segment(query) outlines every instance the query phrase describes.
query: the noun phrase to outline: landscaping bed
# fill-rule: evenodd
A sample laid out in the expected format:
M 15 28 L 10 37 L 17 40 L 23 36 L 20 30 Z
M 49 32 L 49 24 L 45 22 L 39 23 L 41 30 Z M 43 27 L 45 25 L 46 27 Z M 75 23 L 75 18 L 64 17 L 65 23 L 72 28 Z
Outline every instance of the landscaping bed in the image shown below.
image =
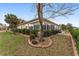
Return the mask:
M 27 41 L 28 37 L 27 36 L 23 36 L 19 34 L 14 34 L 10 32 L 4 32 L 0 33 L 0 55 L 10 55 L 25 56 L 64 56 L 62 55 L 68 56 L 72 56 L 73 54 L 71 43 L 70 37 L 63 35 L 53 35 L 49 37 L 51 38 L 53 43 L 52 44 L 50 47 L 46 48 L 37 48 L 33 47 L 28 44 L 28 39 Z

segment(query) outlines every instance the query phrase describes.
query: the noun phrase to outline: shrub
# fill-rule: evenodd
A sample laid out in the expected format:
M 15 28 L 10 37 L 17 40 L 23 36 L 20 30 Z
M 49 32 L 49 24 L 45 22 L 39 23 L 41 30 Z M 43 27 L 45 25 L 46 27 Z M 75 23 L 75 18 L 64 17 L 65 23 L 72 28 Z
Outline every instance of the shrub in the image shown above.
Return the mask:
M 36 37 L 38 33 L 38 30 L 32 30 L 31 29 L 30 34 L 34 34 Z
M 24 30 L 24 34 L 29 35 L 30 35 L 30 30 L 26 29 Z
M 33 34 L 31 34 L 30 37 L 31 40 L 34 40 L 35 39 L 35 35 Z
M 37 44 L 38 42 L 34 40 L 35 41 L 32 41 L 33 44 Z
M 15 32 L 16 32 L 28 35 L 33 34 L 36 36 L 37 36 L 38 30 L 34 30 L 24 29 L 16 29 Z
M 48 36 L 57 34 L 61 32 L 60 30 L 44 30 L 43 32 L 43 36 L 46 37 Z
M 79 53 L 79 29 L 73 29 L 71 32 L 72 35 L 75 40 L 77 49 L 78 51 L 78 55 Z
M 13 29 L 15 28 L 11 29 L 11 31 L 15 33 L 18 32 L 20 33 L 20 29 Z
M 31 34 L 30 36 L 30 40 L 31 40 L 33 44 L 37 44 L 37 41 L 34 39 L 36 38 L 35 34 Z
M 16 29 L 15 32 L 17 32 L 28 35 L 33 34 L 36 36 L 37 36 L 38 32 L 38 30 L 34 30 L 24 29 Z M 44 30 L 43 32 L 43 36 L 45 37 L 49 37 L 48 36 L 57 34 L 61 32 L 60 30 Z
M 62 32 L 59 30 L 52 30 L 52 34 L 57 34 Z
M 43 36 L 46 37 L 51 35 L 51 30 L 44 30 L 43 32 Z
M 22 33 L 22 30 L 20 29 L 16 29 L 16 32 Z
M 71 33 L 73 37 L 73 38 L 77 39 L 77 38 L 79 35 L 79 30 L 77 29 L 73 30 L 72 29 Z

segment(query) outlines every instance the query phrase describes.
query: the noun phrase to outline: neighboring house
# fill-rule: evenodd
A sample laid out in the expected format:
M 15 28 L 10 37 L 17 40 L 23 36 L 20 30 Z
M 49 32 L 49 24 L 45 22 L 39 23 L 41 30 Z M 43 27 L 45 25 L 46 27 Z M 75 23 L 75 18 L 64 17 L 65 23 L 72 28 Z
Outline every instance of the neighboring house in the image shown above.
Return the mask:
M 26 29 L 24 28 L 29 29 L 35 29 L 39 30 L 40 28 L 40 24 L 38 19 L 35 19 L 31 20 L 23 24 L 21 24 L 16 28 L 21 29 Z M 43 29 L 46 30 L 53 30 L 51 29 L 57 30 L 55 29 L 60 30 L 60 26 L 57 24 L 44 18 L 42 21 L 43 21 Z
M 0 23 L 0 30 L 2 30 L 2 25 Z
M 5 30 L 7 28 L 5 24 L 1 24 L 0 22 L 0 30 Z

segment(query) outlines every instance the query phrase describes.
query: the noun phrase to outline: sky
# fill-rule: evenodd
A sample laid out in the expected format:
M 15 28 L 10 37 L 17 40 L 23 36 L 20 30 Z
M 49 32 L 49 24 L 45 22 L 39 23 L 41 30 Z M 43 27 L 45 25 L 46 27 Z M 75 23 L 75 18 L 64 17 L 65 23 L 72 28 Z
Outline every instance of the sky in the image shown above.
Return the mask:
M 26 3 L 15 3 L 17 4 L 13 3 L 0 3 L 0 23 L 6 24 L 4 23 L 7 23 L 3 20 L 5 19 L 4 15 L 8 14 L 7 13 L 11 14 L 15 14 L 17 17 L 27 21 L 34 19 L 36 14 L 36 9 L 34 8 L 34 4 Z M 54 19 L 48 19 L 58 24 L 65 24 L 70 23 L 74 26 L 79 27 L 79 9 L 77 10 L 76 10 L 74 14 L 69 16 L 67 17 L 69 18 L 62 17 L 58 17 Z

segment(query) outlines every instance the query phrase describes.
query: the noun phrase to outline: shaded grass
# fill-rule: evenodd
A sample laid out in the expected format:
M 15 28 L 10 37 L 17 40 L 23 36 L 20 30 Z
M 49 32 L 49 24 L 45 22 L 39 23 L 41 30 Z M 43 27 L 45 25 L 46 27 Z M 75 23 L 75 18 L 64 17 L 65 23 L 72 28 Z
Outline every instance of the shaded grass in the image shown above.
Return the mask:
M 31 56 L 35 55 L 33 56 L 40 56 L 38 55 L 43 56 L 49 56 L 56 55 L 54 56 L 59 55 L 74 55 L 72 53 L 72 49 L 71 44 L 70 37 L 63 35 L 54 35 L 49 38 L 51 38 L 53 42 L 52 46 L 51 46 L 47 48 L 36 48 L 29 45 L 27 41 L 27 36 L 26 38 L 18 34 L 19 35 L 16 34 L 15 36 L 13 33 L 9 32 L 5 33 L 7 32 L 2 32 L 4 33 L 0 33 L 0 55 L 13 55 L 26 56 L 26 55 L 29 56 L 30 55 Z

